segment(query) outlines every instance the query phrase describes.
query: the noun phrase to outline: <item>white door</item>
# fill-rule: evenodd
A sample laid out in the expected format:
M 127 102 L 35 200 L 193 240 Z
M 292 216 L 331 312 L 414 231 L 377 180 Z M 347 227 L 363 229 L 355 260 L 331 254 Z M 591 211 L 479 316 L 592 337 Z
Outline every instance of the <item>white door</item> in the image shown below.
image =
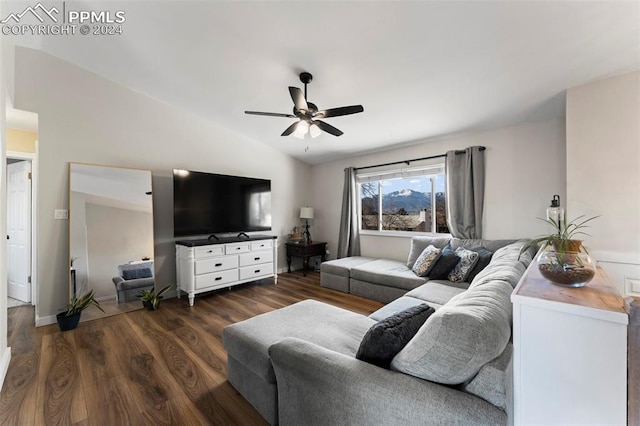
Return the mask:
M 8 296 L 25 302 L 31 302 L 31 286 L 30 282 L 31 258 L 31 184 L 30 176 L 31 168 L 31 161 L 21 161 L 7 165 L 7 250 Z

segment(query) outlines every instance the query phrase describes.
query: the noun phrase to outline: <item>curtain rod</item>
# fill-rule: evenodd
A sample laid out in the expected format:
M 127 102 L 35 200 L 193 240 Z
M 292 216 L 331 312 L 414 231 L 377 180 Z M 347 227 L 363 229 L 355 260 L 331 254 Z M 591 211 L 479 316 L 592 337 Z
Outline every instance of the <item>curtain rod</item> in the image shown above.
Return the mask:
M 392 162 L 387 163 L 368 166 L 360 167 L 355 168 L 355 170 L 363 170 L 373 168 L 386 166 L 400 164 L 405 164 L 409 165 L 412 162 L 433 159 L 437 158 L 446 157 L 446 154 L 437 155 L 433 156 L 419 158 L 408 160 Z M 455 153 L 458 154 L 462 154 L 466 152 L 465 150 L 456 150 Z M 486 147 L 480 145 L 480 151 L 485 151 Z

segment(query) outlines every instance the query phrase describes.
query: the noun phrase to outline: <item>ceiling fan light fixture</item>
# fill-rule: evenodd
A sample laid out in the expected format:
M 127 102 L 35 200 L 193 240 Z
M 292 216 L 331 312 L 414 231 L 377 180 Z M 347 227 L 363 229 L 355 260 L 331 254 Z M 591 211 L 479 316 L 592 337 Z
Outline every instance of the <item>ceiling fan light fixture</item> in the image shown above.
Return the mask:
M 297 138 L 303 139 L 306 134 L 308 133 L 309 129 L 309 125 L 305 120 L 301 120 L 296 127 L 296 129 L 294 133 L 294 136 L 299 137 Z
M 309 133 L 312 138 L 315 138 L 319 136 L 322 132 L 318 125 L 314 123 L 309 126 Z

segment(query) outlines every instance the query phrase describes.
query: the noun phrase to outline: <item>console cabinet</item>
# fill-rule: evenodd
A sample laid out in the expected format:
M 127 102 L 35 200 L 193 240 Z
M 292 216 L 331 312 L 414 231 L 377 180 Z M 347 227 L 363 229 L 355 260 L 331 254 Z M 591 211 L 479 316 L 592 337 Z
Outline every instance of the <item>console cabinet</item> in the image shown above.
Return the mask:
M 187 293 L 190 307 L 194 304 L 195 295 L 201 293 L 232 286 L 265 278 L 273 277 L 277 284 L 277 243 L 275 237 L 265 237 L 247 240 L 227 239 L 214 242 L 207 240 L 176 241 L 176 263 L 178 298 L 182 292 Z
M 514 425 L 625 425 L 627 418 L 627 336 L 628 316 L 625 310 L 623 299 L 599 266 L 593 280 L 582 288 L 569 288 L 557 286 L 546 280 L 539 272 L 536 262 L 532 262 L 511 296 L 513 304 L 514 380 Z

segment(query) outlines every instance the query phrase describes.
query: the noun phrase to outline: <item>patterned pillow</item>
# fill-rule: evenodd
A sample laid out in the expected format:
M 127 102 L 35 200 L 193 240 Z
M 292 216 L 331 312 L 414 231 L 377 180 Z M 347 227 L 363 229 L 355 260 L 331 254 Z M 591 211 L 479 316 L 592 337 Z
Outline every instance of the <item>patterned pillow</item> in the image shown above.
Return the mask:
M 441 255 L 442 250 L 434 247 L 432 244 L 427 247 L 423 251 L 417 259 L 412 269 L 415 274 L 422 277 L 426 276 L 435 264 Z
M 457 249 L 456 248 L 455 253 L 460 259 L 454 268 L 449 274 L 448 277 L 449 281 L 456 282 L 460 282 L 465 281 L 471 271 L 477 262 L 480 255 L 476 252 L 468 250 L 461 247 Z

